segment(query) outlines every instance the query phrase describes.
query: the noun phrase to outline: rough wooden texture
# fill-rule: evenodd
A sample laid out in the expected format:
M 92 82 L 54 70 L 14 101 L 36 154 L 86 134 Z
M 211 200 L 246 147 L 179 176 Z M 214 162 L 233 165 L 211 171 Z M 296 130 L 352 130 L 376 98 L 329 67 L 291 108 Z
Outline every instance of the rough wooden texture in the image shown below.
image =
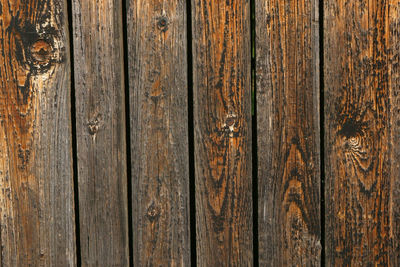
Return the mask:
M 259 211 L 259 261 L 261 266 L 320 266 L 321 238 L 320 214 L 320 163 L 319 120 L 319 52 L 318 1 L 312 0 L 290 1 L 268 0 L 256 0 L 256 51 L 258 158 Z
M 399 0 L 359 1 L 348 1 L 326 0 L 324 4 L 324 43 L 325 79 L 326 155 L 326 260 L 327 266 L 398 266 L 399 252 L 399 189 L 394 186 L 399 185 L 399 144 L 398 140 L 399 114 L 398 104 L 399 84 L 399 52 L 398 48 Z
M 0 4 L 0 148 L 1 263 L 2 266 L 74 266 L 76 262 L 74 220 L 72 159 L 70 105 L 70 69 L 67 24 L 66 3 L 61 0 L 3 0 Z
M 196 199 L 197 262 L 199 266 L 253 266 L 252 241 L 252 194 L 251 131 L 250 26 L 250 8 L 249 1 L 229 1 L 193 0 L 192 3 L 194 108 Z
M 400 266 L 400 137 L 400 55 L 400 0 L 391 0 L 389 3 L 389 33 L 390 37 L 389 44 L 389 79 L 389 90 L 390 94 L 389 105 L 390 109 L 389 113 L 390 137 L 390 147 L 391 177 L 391 203 L 389 204 L 391 215 L 390 213 L 391 235 L 391 240 L 392 250 L 390 256 L 391 262 L 391 266 Z
M 73 28 L 75 79 L 76 119 L 80 224 L 81 259 L 83 266 L 127 266 L 129 259 L 128 231 L 126 146 L 123 51 L 122 16 L 122 4 L 120 0 L 103 0 L 99 1 L 73 0 Z
M 186 0 L 162 1 L 129 0 L 127 4 L 130 97 L 132 166 L 133 222 L 133 261 L 135 266 L 190 266 L 189 216 L 189 186 L 187 99 L 187 52 L 186 29 Z

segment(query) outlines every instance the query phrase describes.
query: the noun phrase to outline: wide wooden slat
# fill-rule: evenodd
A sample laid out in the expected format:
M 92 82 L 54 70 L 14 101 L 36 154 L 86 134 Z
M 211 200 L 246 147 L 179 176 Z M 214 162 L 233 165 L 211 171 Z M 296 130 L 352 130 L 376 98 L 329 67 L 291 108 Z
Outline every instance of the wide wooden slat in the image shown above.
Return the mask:
M 230 1 L 192 0 L 193 60 L 194 118 L 196 196 L 197 262 L 199 266 L 249 266 L 253 265 L 252 238 L 252 185 L 251 140 L 251 86 L 250 71 L 251 67 L 250 46 L 250 1 Z
M 398 105 L 399 83 L 399 0 L 359 1 L 346 1 L 326 0 L 324 6 L 324 47 L 325 75 L 326 159 L 326 266 L 399 266 L 399 190 L 394 186 L 399 185 L 399 153 L 398 131 L 399 111 Z
M 290 1 L 268 0 L 256 0 L 256 42 L 257 112 L 259 208 L 258 212 L 259 242 L 259 261 L 261 266 L 319 266 L 321 250 L 320 238 L 321 234 L 320 215 L 320 167 L 319 114 L 319 52 L 318 1 L 312 0 Z
M 72 0 L 75 89 L 78 173 L 80 225 L 81 262 L 85 266 L 128 266 L 129 252 L 127 181 L 125 112 L 122 19 L 122 2 L 118 0 L 102 0 L 98 1 Z
M 130 102 L 132 173 L 133 239 L 133 261 L 135 266 L 190 266 L 189 191 L 188 138 L 187 73 L 186 8 L 186 0 L 162 1 L 129 0 L 127 4 L 127 19 L 128 29 Z
M 61 0 L 5 0 L 0 3 L 0 157 L 0 176 L 1 266 L 75 266 L 76 260 L 74 217 L 70 101 L 70 68 L 66 2 Z

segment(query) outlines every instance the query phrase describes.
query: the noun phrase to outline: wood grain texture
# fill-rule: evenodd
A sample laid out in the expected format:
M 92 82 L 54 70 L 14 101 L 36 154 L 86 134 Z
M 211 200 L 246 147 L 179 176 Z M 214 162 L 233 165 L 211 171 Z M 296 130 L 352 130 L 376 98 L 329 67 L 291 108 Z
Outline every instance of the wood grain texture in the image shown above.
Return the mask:
M 391 164 L 391 201 L 389 204 L 391 214 L 390 215 L 390 222 L 391 226 L 390 231 L 392 250 L 390 254 L 391 266 L 400 266 L 400 137 L 400 55 L 400 0 L 391 0 L 389 3 L 389 49 L 389 64 L 388 68 L 389 74 L 389 90 L 390 94 L 389 105 L 389 112 L 390 142 L 389 146 L 390 152 L 389 157 Z
M 318 1 L 313 0 L 289 1 L 267 0 L 256 0 L 256 57 L 258 156 L 259 214 L 259 261 L 261 266 L 319 266 L 321 249 L 320 238 L 321 234 L 320 215 L 320 162 L 319 119 L 319 50 Z
M 197 262 L 199 266 L 253 266 L 252 241 L 252 185 L 251 140 L 251 85 L 250 72 L 251 68 L 250 45 L 250 1 L 229 1 L 193 0 L 192 4 L 194 109 L 194 136 L 195 152 L 196 200 Z
M 122 2 L 118 0 L 102 0 L 98 1 L 72 0 L 75 79 L 76 119 L 80 224 L 81 261 L 83 266 L 129 266 L 129 252 L 127 180 L 126 145 L 123 50 L 122 17 Z
M 398 42 L 399 0 L 359 1 L 343 1 L 329 0 L 324 2 L 324 48 L 325 74 L 326 160 L 326 266 L 398 266 L 399 220 L 399 192 L 395 185 L 399 185 L 398 154 L 398 126 L 399 114 L 397 105 L 399 89 Z
M 0 3 L 0 148 L 0 178 L 1 266 L 74 266 L 76 262 L 74 219 L 72 158 L 70 106 L 70 70 L 66 2 L 61 0 L 5 0 Z
M 186 0 L 165 1 L 161 0 L 151 1 L 131 0 L 127 2 L 130 98 L 132 168 L 133 220 L 133 261 L 135 266 L 190 266 L 189 209 L 189 170 L 188 157 L 187 54 L 186 25 Z

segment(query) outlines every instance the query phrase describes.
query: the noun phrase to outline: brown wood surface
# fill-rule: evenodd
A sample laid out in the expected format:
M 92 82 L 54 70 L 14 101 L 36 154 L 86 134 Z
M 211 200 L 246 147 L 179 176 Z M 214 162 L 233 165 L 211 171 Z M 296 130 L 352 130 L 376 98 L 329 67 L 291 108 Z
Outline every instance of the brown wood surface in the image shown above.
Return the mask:
M 132 173 L 133 240 L 133 262 L 135 266 L 190 266 L 189 192 L 188 133 L 187 95 L 188 89 L 187 73 L 186 0 L 162 1 L 129 0 L 127 4 L 127 20 L 128 28 L 130 103 Z
M 70 103 L 70 68 L 66 2 L 61 0 L 2 0 L 0 4 L 0 156 L 0 178 L 1 266 L 74 266 L 76 262 L 72 158 Z
M 122 17 L 122 2 L 118 0 L 102 0 L 98 1 L 72 0 L 73 23 L 74 71 L 75 83 L 76 121 L 78 180 L 79 194 L 81 260 L 83 266 L 127 266 L 129 261 L 129 252 L 127 180 L 126 145 L 123 50 Z
M 391 203 L 389 203 L 390 221 L 391 227 L 390 231 L 391 243 L 392 246 L 390 254 L 390 266 L 400 266 L 400 137 L 400 55 L 400 0 L 391 0 L 389 3 L 389 23 L 389 62 L 388 70 L 389 80 L 389 119 L 390 138 L 389 149 L 390 152 L 389 157 L 391 165 L 390 173 L 391 181 Z
M 259 261 L 261 266 L 319 266 L 321 249 L 320 198 L 320 162 L 319 119 L 319 48 L 318 1 L 312 0 L 290 1 L 268 0 L 256 0 L 256 59 L 258 163 L 258 204 Z
M 325 112 L 326 122 L 325 126 L 326 186 L 326 266 L 399 266 L 399 192 L 398 188 L 399 182 L 399 144 L 398 139 L 399 129 L 399 51 L 398 47 L 399 35 L 399 0 L 359 1 L 345 1 L 327 0 L 324 4 L 324 42 Z
M 199 266 L 253 266 L 252 202 L 251 123 L 251 81 L 250 74 L 251 66 L 250 43 L 250 1 L 230 1 L 192 0 L 193 60 L 194 120 L 194 131 L 196 191 L 196 202 L 197 262 Z

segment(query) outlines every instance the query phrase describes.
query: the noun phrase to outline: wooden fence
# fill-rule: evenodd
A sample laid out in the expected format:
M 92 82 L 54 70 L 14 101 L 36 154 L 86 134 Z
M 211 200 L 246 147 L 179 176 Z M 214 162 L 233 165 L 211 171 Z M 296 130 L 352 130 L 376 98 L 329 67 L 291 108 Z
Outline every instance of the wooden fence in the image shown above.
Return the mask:
M 400 266 L 400 0 L 353 1 L 331 0 L 0 0 L 0 220 L 1 266 L 369 266 Z

